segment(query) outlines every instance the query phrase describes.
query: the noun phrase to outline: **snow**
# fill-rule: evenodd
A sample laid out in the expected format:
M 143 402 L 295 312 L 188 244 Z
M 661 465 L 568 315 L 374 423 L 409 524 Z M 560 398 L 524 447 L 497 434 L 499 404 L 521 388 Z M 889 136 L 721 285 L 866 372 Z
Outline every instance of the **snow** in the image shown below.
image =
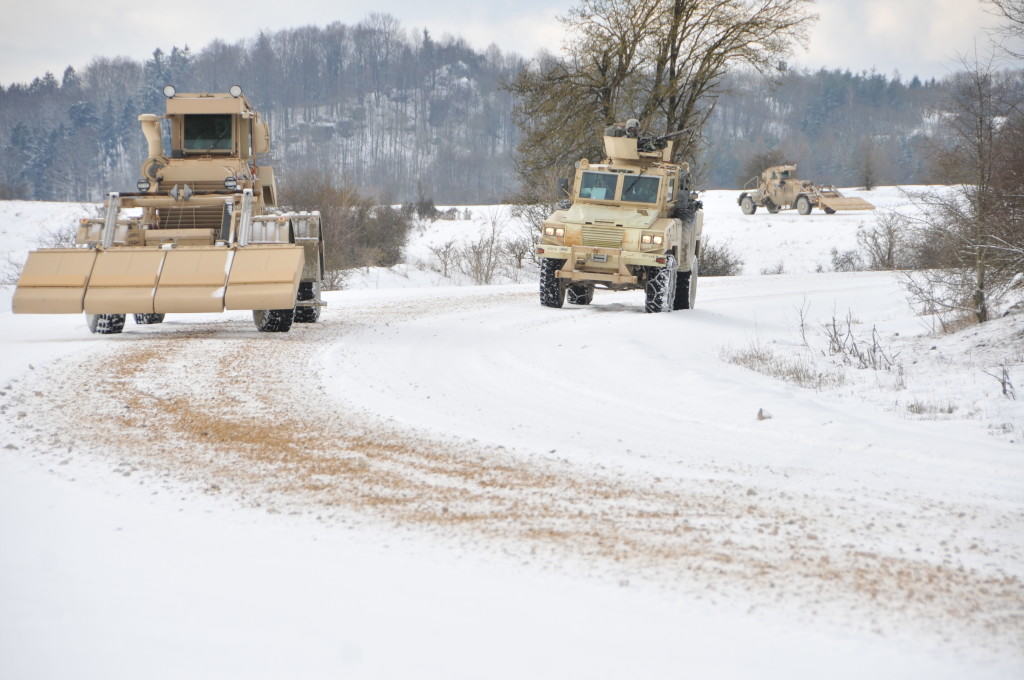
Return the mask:
M 598 292 L 591 307 L 541 308 L 528 270 L 522 284 L 470 287 L 432 271 L 429 245 L 473 240 L 496 223 L 513 235 L 519 227 L 500 206 L 472 206 L 473 220 L 435 221 L 413 235 L 402 267 L 358 271 L 344 291 L 330 292 L 322 322 L 278 337 L 255 333 L 246 313 L 170 316 L 164 325 L 129 326 L 121 337 L 90 336 L 79 316 L 10 316 L 8 287 L 0 297 L 0 546 L 0 677 L 75 678 L 184 677 L 419 677 L 1016 678 L 1024 674 L 1024 410 L 986 373 L 1008 364 L 1015 385 L 1024 385 L 1024 313 L 941 337 L 908 307 L 896 273 L 830 273 L 830 248 L 850 249 L 871 213 L 741 215 L 732 192 L 706 193 L 706 231 L 713 243 L 727 242 L 746 262 L 743 276 L 700 279 L 697 310 L 644 315 L 640 292 Z M 85 206 L 0 202 L 0 226 L 15 261 L 52 225 L 77 219 Z M 821 325 L 850 312 L 857 337 L 870 338 L 872 327 L 903 370 L 855 369 L 828 354 Z M 753 344 L 843 376 L 843 383 L 815 391 L 754 372 L 728 359 Z M 884 209 L 907 204 L 897 187 L 858 194 Z M 782 260 L 786 274 L 761 276 Z

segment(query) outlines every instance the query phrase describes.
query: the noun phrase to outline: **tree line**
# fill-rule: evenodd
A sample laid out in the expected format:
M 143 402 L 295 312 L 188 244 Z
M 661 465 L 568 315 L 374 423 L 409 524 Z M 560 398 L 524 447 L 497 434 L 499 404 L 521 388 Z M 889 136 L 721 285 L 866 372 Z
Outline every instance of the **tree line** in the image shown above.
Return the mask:
M 799 71 L 774 62 L 783 48 L 744 53 L 742 39 L 728 60 L 701 65 L 696 51 L 685 61 L 658 37 L 673 30 L 680 40 L 708 40 L 715 36 L 691 35 L 696 18 L 671 14 L 682 3 L 650 0 L 647 4 L 664 13 L 639 29 L 628 22 L 596 24 L 601 8 L 619 3 L 591 0 L 567 18 L 578 30 L 577 48 L 564 57 L 544 55 L 530 62 L 497 49 L 475 50 L 459 39 L 406 30 L 391 16 L 376 14 L 353 26 L 339 23 L 269 32 L 232 44 L 215 41 L 194 54 L 187 46 L 155 51 L 148 60 L 98 57 L 79 71 L 69 65 L 58 78 L 52 74 L 0 88 L 0 199 L 96 200 L 106 191 L 131 189 L 146 151 L 136 118 L 139 113 L 163 111 L 162 87 L 169 83 L 184 91 L 223 91 L 236 82 L 269 119 L 274 137 L 273 161 L 284 184 L 313 169 L 384 202 L 395 203 L 430 198 L 440 203 L 496 203 L 524 193 L 516 190 L 533 180 L 547 188 L 575 159 L 601 156 L 598 135 L 606 120 L 649 112 L 646 122 L 671 127 L 699 124 L 700 132 L 687 139 L 703 188 L 739 187 L 753 166 L 769 158 L 799 161 L 805 177 L 839 185 L 930 182 L 947 180 L 931 161 L 934 143 L 955 78 L 938 81 L 835 70 Z M 790 18 L 803 1 L 773 0 L 758 6 L 788 10 L 774 17 L 773 31 L 802 32 L 804 23 Z M 709 76 L 714 87 L 691 101 L 670 94 Z M 592 49 L 615 30 L 619 44 L 647 51 L 631 57 L 614 50 Z M 629 79 L 640 56 L 661 70 L 660 80 Z M 533 88 L 544 78 L 556 82 L 539 100 Z

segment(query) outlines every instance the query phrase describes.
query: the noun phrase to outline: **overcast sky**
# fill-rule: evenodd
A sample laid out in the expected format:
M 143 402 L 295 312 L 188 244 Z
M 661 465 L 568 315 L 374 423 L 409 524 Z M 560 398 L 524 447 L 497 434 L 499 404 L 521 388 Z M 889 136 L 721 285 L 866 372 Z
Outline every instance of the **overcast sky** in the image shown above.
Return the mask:
M 321 0 L 214 2 L 207 0 L 172 0 L 157 4 L 126 0 L 93 0 L 84 3 L 65 0 L 0 0 L 0 14 L 5 20 L 0 30 L 0 84 L 29 80 L 49 70 L 58 76 L 68 64 L 82 68 L 95 56 L 127 56 L 142 60 L 155 49 L 187 44 L 196 52 L 215 37 L 230 42 L 255 35 L 258 31 L 332 22 L 356 23 L 372 11 L 388 12 L 398 18 L 405 29 L 426 28 L 436 35 L 460 35 L 479 49 L 491 44 L 529 56 L 542 47 L 557 48 L 563 39 L 556 17 L 574 4 L 571 0 L 526 0 L 470 3 L 452 0 L 376 0 L 370 4 Z M 848 68 L 854 71 L 874 69 L 886 75 L 940 77 L 955 68 L 957 53 L 984 52 L 987 42 L 983 29 L 995 22 L 977 0 L 817 0 L 817 10 L 822 20 L 809 32 L 809 49 L 798 51 L 790 63 L 806 67 Z

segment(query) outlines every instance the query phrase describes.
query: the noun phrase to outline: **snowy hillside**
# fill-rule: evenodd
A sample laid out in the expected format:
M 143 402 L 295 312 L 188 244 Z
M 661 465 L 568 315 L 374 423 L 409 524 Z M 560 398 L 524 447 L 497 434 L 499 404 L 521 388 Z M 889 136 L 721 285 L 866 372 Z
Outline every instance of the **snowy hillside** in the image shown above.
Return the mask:
M 940 336 L 907 305 L 898 273 L 832 273 L 830 250 L 850 250 L 871 213 L 742 216 L 731 191 L 706 193 L 706 235 L 746 260 L 743 276 L 700 279 L 696 310 L 644 315 L 641 292 L 598 292 L 590 307 L 542 308 L 529 269 L 518 283 L 480 287 L 440 275 L 430 247 L 476 239 L 496 225 L 510 235 L 520 229 L 499 206 L 472 207 L 472 218 L 424 224 L 408 245 L 405 266 L 353 273 L 318 323 L 275 337 L 254 332 L 248 313 L 170 316 L 162 326 L 128 326 L 120 337 L 91 336 L 79 316 L 12 316 L 7 287 L 0 302 L 0 611 L 0 677 L 65 678 L 578 678 L 1020 678 L 1024 666 L 1024 399 L 1007 399 L 994 375 L 1005 365 L 1018 391 L 1024 384 L 1024 313 Z M 56 221 L 73 221 L 82 205 L 0 203 L 0 232 L 10 233 L 14 260 Z M 826 325 L 835 322 L 865 351 L 881 351 L 877 366 L 860 368 L 847 349 L 830 353 Z M 886 188 L 860 194 L 883 209 L 906 204 L 898 189 Z

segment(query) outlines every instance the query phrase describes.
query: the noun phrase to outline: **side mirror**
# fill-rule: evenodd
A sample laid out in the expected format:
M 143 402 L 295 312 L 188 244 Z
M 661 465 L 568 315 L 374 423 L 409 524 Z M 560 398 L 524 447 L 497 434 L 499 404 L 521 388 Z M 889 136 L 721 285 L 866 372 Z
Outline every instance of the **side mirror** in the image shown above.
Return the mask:
M 560 193 L 564 196 L 568 197 L 570 193 L 570 189 L 569 182 L 568 178 L 560 178 L 558 181 L 558 188 Z

